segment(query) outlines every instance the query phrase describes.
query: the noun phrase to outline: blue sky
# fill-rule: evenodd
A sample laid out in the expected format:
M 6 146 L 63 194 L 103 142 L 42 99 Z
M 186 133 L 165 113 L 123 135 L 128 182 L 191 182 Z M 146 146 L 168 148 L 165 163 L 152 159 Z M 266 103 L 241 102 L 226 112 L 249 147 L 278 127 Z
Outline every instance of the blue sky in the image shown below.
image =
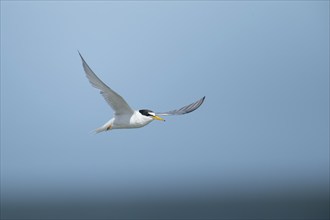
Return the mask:
M 329 2 L 325 1 L 178 1 L 153 1 L 101 1 L 97 2 L 81 1 L 60 2 L 18 1 L 1 1 L 1 192 L 3 199 L 61 196 L 92 195 L 107 193 L 120 196 L 204 193 L 208 190 L 214 193 L 229 192 L 262 192 L 303 188 L 328 190 L 329 178 Z M 77 50 L 81 52 L 87 62 L 103 81 L 124 97 L 133 108 L 160 111 L 172 110 L 206 96 L 205 103 L 193 113 L 178 117 L 168 117 L 166 122 L 154 122 L 142 129 L 118 130 L 91 136 L 90 131 L 101 125 L 112 117 L 112 110 L 85 77 Z

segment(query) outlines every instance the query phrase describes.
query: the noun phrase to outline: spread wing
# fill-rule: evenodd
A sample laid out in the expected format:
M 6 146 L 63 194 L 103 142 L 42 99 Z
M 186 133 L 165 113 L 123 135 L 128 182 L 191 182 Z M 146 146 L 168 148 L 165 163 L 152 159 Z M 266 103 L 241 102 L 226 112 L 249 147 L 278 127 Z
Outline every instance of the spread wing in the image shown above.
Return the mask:
M 201 106 L 204 101 L 205 97 L 204 95 L 204 97 L 197 101 L 191 104 L 185 106 L 179 109 L 166 112 L 164 112 L 156 113 L 156 115 L 164 116 L 179 115 L 186 114 L 191 112 L 195 110 Z
M 100 93 L 115 112 L 116 115 L 127 114 L 132 114 L 135 112 L 120 95 L 114 91 L 99 79 L 97 76 L 91 69 L 85 61 L 79 51 L 78 52 L 82 60 L 83 67 L 87 77 L 92 86 L 100 90 Z

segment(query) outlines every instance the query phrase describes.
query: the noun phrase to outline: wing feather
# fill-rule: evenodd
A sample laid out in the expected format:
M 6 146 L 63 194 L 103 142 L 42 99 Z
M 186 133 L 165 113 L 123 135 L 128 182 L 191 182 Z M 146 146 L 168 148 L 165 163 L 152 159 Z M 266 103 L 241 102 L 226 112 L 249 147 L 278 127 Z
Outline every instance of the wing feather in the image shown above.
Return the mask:
M 121 96 L 109 87 L 97 77 L 97 76 L 91 69 L 85 61 L 79 51 L 78 52 L 82 60 L 83 67 L 87 77 L 92 86 L 100 90 L 100 93 L 115 112 L 116 115 L 125 114 L 132 114 L 135 112 L 134 111 Z
M 163 116 L 180 115 L 189 113 L 195 110 L 201 106 L 205 99 L 205 96 L 199 100 L 195 102 L 185 106 L 179 109 L 166 112 L 155 113 L 157 114 L 155 115 Z

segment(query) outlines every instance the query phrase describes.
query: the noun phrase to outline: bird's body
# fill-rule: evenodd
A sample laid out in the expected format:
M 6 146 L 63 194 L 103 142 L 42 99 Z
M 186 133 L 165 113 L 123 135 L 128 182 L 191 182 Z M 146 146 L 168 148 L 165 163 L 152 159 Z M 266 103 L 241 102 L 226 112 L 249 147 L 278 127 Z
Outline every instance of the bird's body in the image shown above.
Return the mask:
M 166 121 L 162 118 L 158 116 L 161 115 L 167 116 L 171 115 L 180 115 L 188 113 L 193 111 L 197 109 L 204 101 L 205 97 L 189 105 L 183 107 L 177 110 L 173 110 L 168 112 L 160 113 L 155 114 L 153 111 L 145 109 L 139 110 L 133 110 L 121 96 L 113 90 L 100 80 L 87 64 L 83 58 L 79 52 L 79 54 L 82 60 L 84 70 L 88 79 L 93 87 L 99 89 L 101 94 L 115 112 L 113 118 L 106 123 L 102 126 L 96 129 L 95 132 L 97 133 L 114 129 L 140 128 L 148 124 L 154 120 L 159 120 Z
M 132 114 L 116 115 L 101 127 L 94 130 L 98 133 L 104 131 L 106 131 L 112 129 L 119 129 L 138 128 L 142 127 L 153 121 L 153 119 L 149 117 L 144 116 L 138 111 L 134 111 L 134 113 Z

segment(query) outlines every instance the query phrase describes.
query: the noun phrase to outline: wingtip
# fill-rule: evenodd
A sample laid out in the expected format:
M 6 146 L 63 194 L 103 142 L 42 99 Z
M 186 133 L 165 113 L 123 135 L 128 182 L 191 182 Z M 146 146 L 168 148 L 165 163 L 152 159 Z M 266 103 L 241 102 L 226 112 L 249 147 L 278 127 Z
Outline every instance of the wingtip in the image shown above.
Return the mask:
M 82 60 L 83 58 L 79 50 L 77 50 L 78 53 L 81 58 Z
M 87 64 L 83 57 L 79 51 L 80 50 L 77 50 L 82 62 L 83 66 L 87 65 Z

